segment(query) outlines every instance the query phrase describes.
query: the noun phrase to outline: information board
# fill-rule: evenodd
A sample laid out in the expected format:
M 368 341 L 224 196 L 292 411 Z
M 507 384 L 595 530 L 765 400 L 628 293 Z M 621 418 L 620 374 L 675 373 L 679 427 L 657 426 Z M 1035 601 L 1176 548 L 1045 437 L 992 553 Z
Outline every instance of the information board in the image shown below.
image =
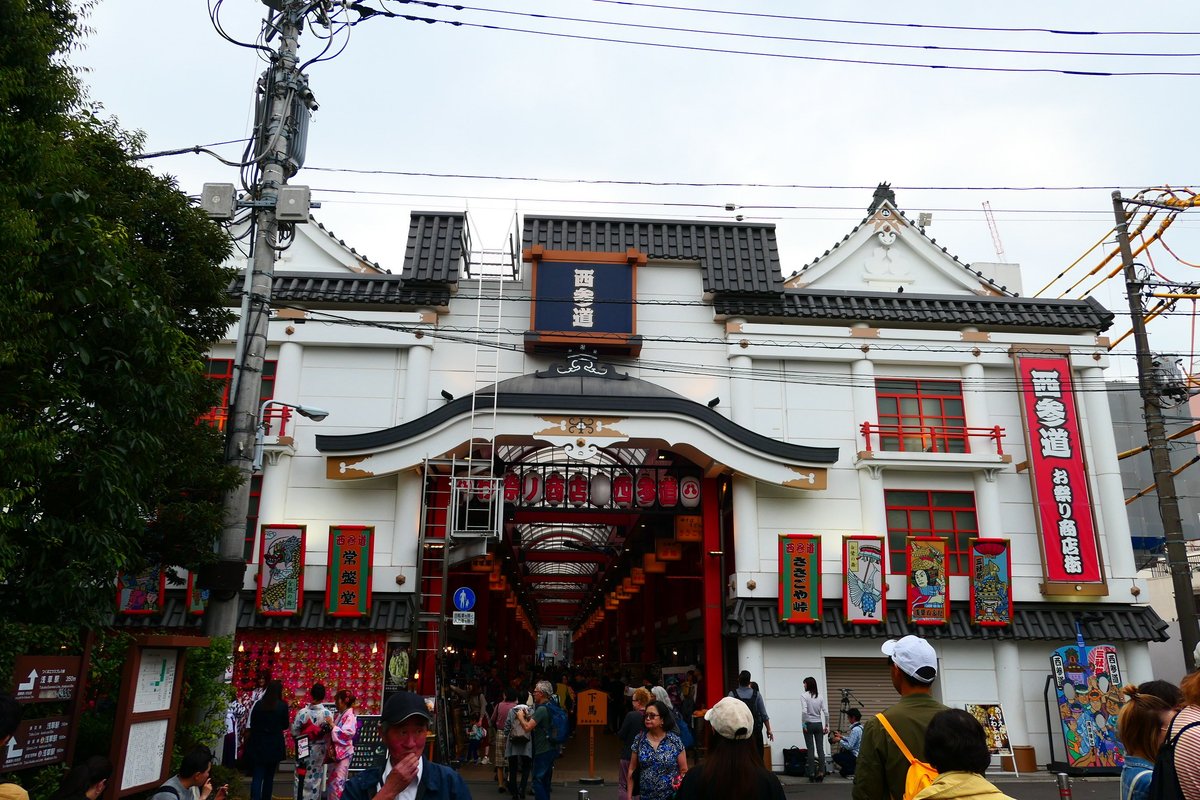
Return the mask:
M 165 711 L 171 708 L 178 660 L 178 651 L 171 649 L 149 648 L 142 650 L 134 688 L 133 713 Z
M 65 760 L 70 718 L 63 716 L 36 720 L 23 720 L 0 753 L 0 772 L 15 771 L 31 767 L 57 763 Z
M 602 726 L 607 724 L 608 696 L 603 692 L 596 690 L 587 690 L 578 693 L 576 709 L 577 717 L 577 724 L 582 726 L 595 725 Z
M 359 731 L 349 767 L 350 772 L 360 771 L 375 765 L 383 758 L 385 749 L 380 730 L 380 715 L 358 715 L 357 719 L 359 727 Z
M 13 692 L 14 698 L 21 703 L 70 700 L 73 696 L 81 670 L 82 658 L 75 656 L 21 656 L 16 659 L 14 671 L 15 678 Z
M 157 719 L 133 723 L 129 728 L 125 752 L 120 788 L 124 790 L 153 783 L 160 780 L 165 756 L 169 719 Z

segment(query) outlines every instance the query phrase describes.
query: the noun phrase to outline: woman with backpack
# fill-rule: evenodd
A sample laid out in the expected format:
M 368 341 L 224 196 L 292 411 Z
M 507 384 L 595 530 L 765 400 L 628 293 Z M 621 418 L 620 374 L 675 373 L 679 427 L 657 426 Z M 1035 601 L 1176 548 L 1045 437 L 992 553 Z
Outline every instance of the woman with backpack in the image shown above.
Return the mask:
M 1182 797 L 1186 800 L 1200 800 L 1200 670 L 1195 670 L 1180 683 L 1184 706 L 1170 721 L 1159 757 L 1155 765 L 1151 797 Z
M 340 690 L 335 696 L 335 706 L 338 712 L 331 733 L 331 747 L 329 755 L 330 769 L 328 780 L 328 800 L 340 800 L 347 780 L 350 763 L 354 752 L 354 743 L 359 726 L 354 708 L 356 697 L 346 690 Z
M 981 724 L 969 713 L 961 709 L 947 709 L 933 716 L 926 731 L 924 750 L 926 760 L 937 770 L 938 774 L 931 784 L 915 795 L 914 800 L 1014 800 L 1001 792 L 983 775 L 991 761 L 985 733 Z
M 802 719 L 804 740 L 808 755 L 807 774 L 809 782 L 822 782 L 825 774 L 825 757 L 824 744 L 828 729 L 829 712 L 826 699 L 820 696 L 815 678 L 809 676 L 803 680 L 804 693 L 801 697 L 803 705 Z
M 1125 748 L 1125 758 L 1121 776 L 1121 800 L 1147 800 L 1156 758 L 1164 737 L 1165 729 L 1174 715 L 1173 711 L 1167 703 L 1157 697 L 1139 692 L 1135 686 L 1124 686 L 1122 691 L 1129 699 L 1120 709 L 1117 725 L 1118 738 Z

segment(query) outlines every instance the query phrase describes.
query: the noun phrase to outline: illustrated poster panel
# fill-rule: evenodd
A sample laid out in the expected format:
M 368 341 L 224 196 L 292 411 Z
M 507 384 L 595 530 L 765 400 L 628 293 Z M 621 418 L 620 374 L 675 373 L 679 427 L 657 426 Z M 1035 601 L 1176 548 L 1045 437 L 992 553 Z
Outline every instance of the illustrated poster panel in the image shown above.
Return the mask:
M 186 599 L 187 613 L 190 615 L 203 615 L 208 605 L 210 594 L 210 590 L 206 589 L 200 589 L 196 584 L 196 573 L 189 573 L 187 584 Z
M 166 572 L 159 567 L 153 567 L 139 574 L 131 573 L 121 573 L 118 577 L 118 590 L 117 597 L 118 613 L 126 615 L 149 615 L 161 613 L 166 586 Z
M 1006 539 L 979 538 L 970 540 L 970 564 L 971 616 L 973 625 L 1007 627 L 1012 621 L 1010 541 Z
M 262 555 L 258 584 L 258 610 L 260 614 L 271 616 L 283 616 L 299 613 L 303 589 L 303 561 L 305 542 L 305 526 L 269 526 L 263 525 L 260 551 Z
M 984 729 L 989 752 L 994 755 L 1012 755 L 1012 746 L 1010 741 L 1003 710 L 1000 704 L 981 703 L 977 704 L 967 703 L 965 708 L 980 724 Z
M 1051 661 L 1060 728 L 1068 765 L 1079 768 L 1096 767 L 1110 768 L 1123 766 L 1124 755 L 1116 733 L 1117 716 L 1122 702 L 1120 687 L 1123 685 L 1118 664 L 1116 649 L 1113 645 L 1103 644 L 1091 647 L 1065 646 L 1052 652 Z
M 330 546 L 326 593 L 326 611 L 330 617 L 364 617 L 369 615 L 371 602 L 371 574 L 374 531 L 373 526 L 332 526 L 330 530 Z
M 1076 401 L 1069 361 L 1064 357 L 1017 355 L 1017 366 L 1024 423 L 1029 447 L 1029 469 L 1040 529 L 1046 581 L 1050 584 L 1088 584 L 1105 585 L 1091 503 Z
M 886 601 L 883 590 L 884 578 L 884 538 L 879 536 L 851 536 L 843 539 L 843 563 L 845 570 L 845 577 L 843 610 L 846 621 L 852 624 L 882 624 L 886 616 Z
M 909 622 L 919 625 L 941 625 L 947 623 L 949 615 L 948 583 L 946 573 L 946 539 L 939 537 L 908 537 L 906 541 L 908 559 L 907 598 Z
M 388 642 L 384 682 L 384 700 L 393 693 L 407 689 L 410 672 L 410 657 L 408 644 L 400 642 Z
M 821 589 L 820 584 L 820 537 L 806 534 L 780 534 L 779 539 L 779 609 L 781 621 L 791 624 L 817 622 L 820 618 Z

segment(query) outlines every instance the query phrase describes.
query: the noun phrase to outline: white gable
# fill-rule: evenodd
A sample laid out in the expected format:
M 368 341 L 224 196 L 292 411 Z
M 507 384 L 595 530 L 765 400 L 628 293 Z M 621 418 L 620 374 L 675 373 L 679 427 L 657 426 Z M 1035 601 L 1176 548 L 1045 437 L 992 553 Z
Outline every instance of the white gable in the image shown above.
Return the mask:
M 899 213 L 890 202 L 884 201 L 843 242 L 786 281 L 786 287 L 849 291 L 902 292 L 921 294 L 952 294 L 1003 295 L 1001 291 L 940 248 L 919 229 Z
M 384 270 L 355 251 L 310 217 L 309 224 L 295 224 L 295 236 L 290 246 L 279 253 L 275 267 L 279 272 L 330 273 L 384 274 Z M 236 252 L 229 264 L 240 270 L 245 268 L 245 258 Z M 245 228 L 235 228 L 231 233 L 236 236 L 243 232 Z

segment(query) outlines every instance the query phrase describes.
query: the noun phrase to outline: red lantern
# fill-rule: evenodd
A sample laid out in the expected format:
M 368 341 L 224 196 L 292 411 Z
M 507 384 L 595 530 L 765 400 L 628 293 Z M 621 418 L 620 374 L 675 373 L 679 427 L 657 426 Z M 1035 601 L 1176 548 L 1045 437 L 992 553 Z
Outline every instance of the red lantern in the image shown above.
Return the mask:
M 515 503 L 521 495 L 521 480 L 519 475 L 514 472 L 509 472 L 504 476 L 503 483 L 503 498 L 505 503 Z
M 681 479 L 679 483 L 679 490 L 680 500 L 683 506 L 687 508 L 695 508 L 700 504 L 701 484 L 699 478 L 692 476 L 688 476 Z
M 576 507 L 580 507 L 587 502 L 589 494 L 590 484 L 587 476 L 580 472 L 573 473 L 567 483 L 567 494 L 569 503 Z
M 540 474 L 535 471 L 530 471 L 523 474 L 521 485 L 521 500 L 524 505 L 533 505 L 537 503 L 542 499 L 543 493 L 543 482 Z
M 477 500 L 485 503 L 491 500 L 494 490 L 494 484 L 491 478 L 476 478 L 474 481 L 474 494 Z
M 648 473 L 644 473 L 638 477 L 635 488 L 635 495 L 638 506 L 643 507 L 653 506 L 656 500 L 657 490 L 656 482 L 652 474 Z
M 545 478 L 545 489 L 544 498 L 547 504 L 558 506 L 564 502 L 566 489 L 566 481 L 560 473 L 556 472 L 552 472 Z
M 658 491 L 659 503 L 664 507 L 673 507 L 677 504 L 679 497 L 679 486 L 678 481 L 673 475 L 664 474 L 659 482 Z
M 623 508 L 627 508 L 631 506 L 633 501 L 633 478 L 624 472 L 613 479 L 611 489 L 613 503 L 619 507 Z

